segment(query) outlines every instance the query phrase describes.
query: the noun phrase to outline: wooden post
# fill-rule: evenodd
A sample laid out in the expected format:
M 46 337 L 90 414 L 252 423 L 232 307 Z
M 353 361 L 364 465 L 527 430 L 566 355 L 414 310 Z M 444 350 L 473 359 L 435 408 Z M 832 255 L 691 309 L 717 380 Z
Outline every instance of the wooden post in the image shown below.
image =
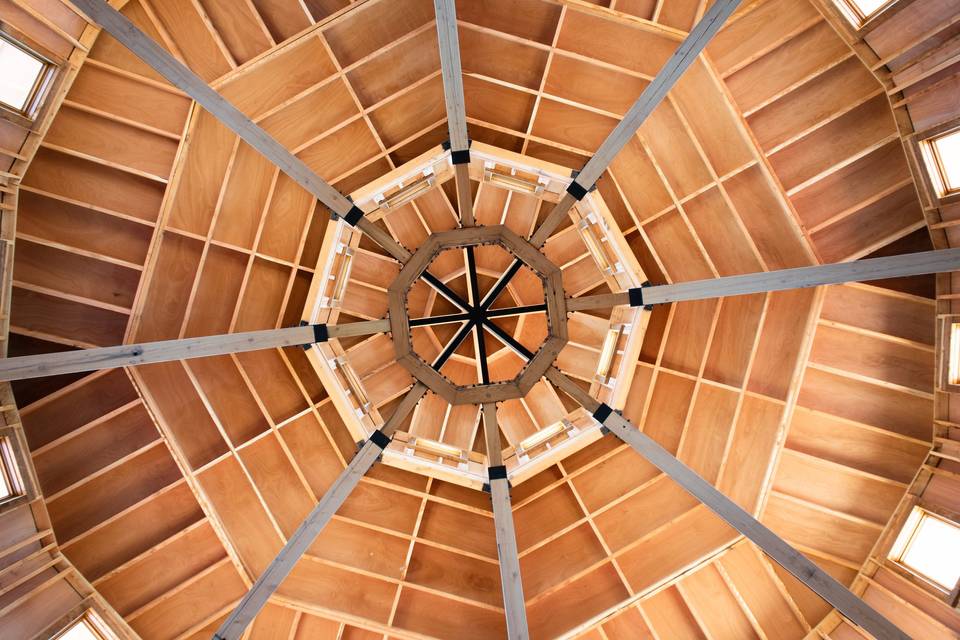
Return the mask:
M 374 464 L 388 444 L 393 433 L 399 425 L 412 411 L 426 391 L 426 387 L 417 382 L 402 400 L 395 411 L 380 430 L 371 435 L 317 505 L 292 535 L 280 552 L 263 573 L 214 635 L 215 640 L 239 640 L 249 624 L 259 612 L 353 490 L 363 476 Z
M 163 341 L 0 359 L 0 381 L 25 379 L 71 373 L 219 355 L 272 348 L 312 344 L 330 338 L 363 335 L 389 331 L 389 320 L 353 322 L 338 326 L 313 325 Z
M 547 372 L 547 379 L 593 414 L 596 419 L 614 434 L 761 549 L 770 557 L 854 623 L 870 633 L 879 640 L 910 640 L 908 636 L 818 566 L 812 562 L 679 460 L 621 415 L 595 399 L 555 367 Z
M 531 238 L 531 243 L 538 247 L 542 246 L 574 205 L 579 200 L 591 189 L 619 152 L 636 133 L 643 123 L 666 96 L 669 91 L 712 39 L 743 0 L 717 0 L 707 11 L 636 101 L 624 117 L 607 137 L 574 179 L 567 191 L 567 195 L 557 203 Z
M 295 181 L 340 217 L 349 221 L 365 232 L 395 258 L 402 261 L 410 254 L 386 233 L 369 232 L 377 227 L 363 218 L 363 212 L 356 208 L 352 202 L 325 181 L 304 163 L 184 65 L 172 56 L 104 0 L 71 0 L 75 6 L 161 75 L 184 92 Z
M 502 463 L 501 450 L 495 403 L 484 403 L 482 407 L 482 412 L 488 461 L 489 484 L 493 508 L 504 604 L 507 626 L 507 635 L 510 640 L 525 640 L 529 637 L 514 526 L 512 512 L 509 483 Z

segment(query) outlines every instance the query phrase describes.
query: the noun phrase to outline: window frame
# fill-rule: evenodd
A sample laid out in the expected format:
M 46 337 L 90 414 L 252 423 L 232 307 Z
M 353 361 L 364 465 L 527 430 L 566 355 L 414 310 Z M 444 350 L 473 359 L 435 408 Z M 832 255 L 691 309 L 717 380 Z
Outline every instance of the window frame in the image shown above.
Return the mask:
M 945 172 L 939 152 L 935 144 L 937 140 L 953 134 L 960 135 L 960 118 L 957 118 L 917 134 L 917 143 L 924 170 L 924 178 L 930 187 L 931 194 L 938 205 L 960 203 L 960 185 L 951 187 L 947 182 Z
M 900 0 L 888 0 L 875 10 L 867 15 L 857 5 L 855 0 L 833 0 L 833 3 L 837 9 L 852 26 L 857 31 L 863 30 L 871 23 L 887 11 Z
M 19 109 L 0 101 L 0 114 L 3 118 L 26 128 L 32 128 L 42 112 L 45 103 L 60 74 L 58 72 L 61 65 L 49 56 L 42 53 L 24 39 L 5 27 L 0 29 L 0 40 L 19 49 L 35 59 L 42 63 L 43 67 L 36 79 L 23 109 Z
M 0 473 L 4 473 L 6 478 L 14 483 L 10 485 L 16 489 L 15 494 L 0 501 L 0 514 L 8 512 L 34 500 L 37 496 L 35 481 L 30 474 L 29 451 L 18 425 L 0 425 L 0 465 L 3 469 Z
M 960 575 L 953 587 L 945 587 L 903 561 L 903 556 L 908 552 L 913 539 L 919 531 L 924 518 L 930 517 L 946 523 L 960 530 L 960 523 L 955 520 L 956 514 L 945 514 L 936 508 L 926 504 L 922 500 L 914 503 L 903 518 L 897 533 L 893 538 L 885 557 L 885 564 L 904 578 L 953 607 L 957 606 L 960 589 Z M 893 554 L 894 548 L 910 518 L 915 511 L 919 511 L 921 515 L 908 540 L 898 554 Z
M 939 324 L 940 346 L 937 366 L 939 374 L 938 386 L 941 391 L 952 393 L 960 393 L 960 380 L 956 383 L 951 383 L 950 374 L 950 361 L 952 352 L 956 352 L 960 349 L 960 345 L 954 344 L 953 327 L 954 323 L 960 325 L 960 314 L 951 314 L 942 316 L 938 320 Z
M 64 623 L 51 633 L 48 640 L 59 640 L 79 624 L 86 624 L 95 636 L 97 640 L 118 640 L 118 636 L 107 623 L 92 602 L 83 605 L 82 611 L 79 615 L 73 614 L 68 614 Z

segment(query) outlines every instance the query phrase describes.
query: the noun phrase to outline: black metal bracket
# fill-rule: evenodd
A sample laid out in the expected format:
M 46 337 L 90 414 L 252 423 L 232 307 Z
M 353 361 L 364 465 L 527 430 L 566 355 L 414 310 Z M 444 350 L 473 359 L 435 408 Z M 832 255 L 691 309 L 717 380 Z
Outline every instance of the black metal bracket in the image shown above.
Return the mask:
M 488 467 L 488 477 L 490 480 L 507 479 L 507 468 L 503 465 L 496 466 Z
M 581 172 L 578 170 L 572 170 L 571 173 L 573 180 L 568 187 L 566 191 L 578 201 L 582 200 L 587 194 L 597 189 L 596 183 L 589 187 L 584 187 L 576 181 Z
M 359 221 L 365 216 L 364 212 L 357 205 L 353 205 L 351 209 L 343 217 L 342 215 L 343 220 L 352 226 L 356 226 Z
M 313 342 L 303 344 L 302 346 L 305 351 L 309 349 L 314 344 L 329 341 L 328 327 L 324 324 L 311 324 L 306 321 L 301 321 L 299 326 L 312 326 L 314 335 L 314 338 Z
M 470 153 L 470 149 L 464 150 L 455 150 L 451 152 L 451 161 L 453 165 L 469 164 L 471 160 Z
M 642 307 L 648 311 L 653 310 L 654 304 L 645 304 L 643 297 L 643 289 L 653 285 L 647 280 L 639 287 L 628 289 L 629 303 L 631 307 Z
M 593 412 L 593 418 L 602 425 L 611 414 L 612 414 L 613 410 L 610 406 L 602 402 L 599 407 Z
M 380 430 L 375 430 L 370 436 L 368 440 L 377 446 L 382 450 L 385 450 L 389 445 L 392 439 Z

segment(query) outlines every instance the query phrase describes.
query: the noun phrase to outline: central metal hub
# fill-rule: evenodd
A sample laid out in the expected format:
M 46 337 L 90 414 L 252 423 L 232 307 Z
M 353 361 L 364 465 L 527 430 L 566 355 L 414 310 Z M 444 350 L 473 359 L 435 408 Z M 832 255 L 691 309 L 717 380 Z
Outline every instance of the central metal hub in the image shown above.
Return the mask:
M 567 341 L 565 304 L 560 270 L 532 245 L 503 225 L 458 229 L 431 235 L 406 264 L 389 289 L 389 317 L 397 359 L 412 375 L 451 404 L 474 404 L 523 397 L 544 374 Z M 524 345 L 502 327 L 496 319 L 544 312 L 547 319 L 547 331 L 542 344 L 534 350 Z M 517 374 L 509 380 L 492 381 L 487 364 L 485 332 L 490 333 L 525 362 Z M 461 295 L 427 269 L 446 250 L 464 248 L 466 256 L 465 276 L 467 296 Z M 477 384 L 458 384 L 440 371 L 467 338 L 474 338 L 479 380 Z M 510 263 L 486 292 L 481 296 L 475 250 L 486 245 L 498 245 L 511 255 Z M 531 304 L 503 305 L 498 302 L 511 282 L 525 266 L 542 282 L 543 298 Z M 410 319 L 409 295 L 418 281 L 424 282 L 453 306 L 451 313 Z M 451 324 L 458 326 L 440 352 L 428 362 L 414 349 L 413 328 Z

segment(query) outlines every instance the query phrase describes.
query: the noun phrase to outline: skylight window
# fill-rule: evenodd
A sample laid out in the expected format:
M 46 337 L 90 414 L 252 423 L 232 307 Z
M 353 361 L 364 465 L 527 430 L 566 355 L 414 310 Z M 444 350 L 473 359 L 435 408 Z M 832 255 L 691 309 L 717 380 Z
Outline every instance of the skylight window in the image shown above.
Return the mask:
M 29 118 L 35 111 L 53 65 L 20 44 L 0 35 L 0 69 L 4 69 L 0 76 L 0 104 L 8 109 Z
M 14 460 L 13 452 L 10 441 L 6 436 L 0 439 L 0 503 L 4 503 L 23 495 L 22 484 L 19 479 Z
M 858 28 L 871 18 L 879 13 L 888 6 L 892 4 L 896 0 L 834 0 L 841 12 Z
M 916 506 L 908 518 L 897 539 L 890 553 L 890 559 L 948 592 L 955 588 L 960 577 L 960 554 L 956 553 L 960 546 L 960 526 Z
M 923 142 L 923 153 L 928 172 L 939 197 L 949 196 L 960 193 L 960 128 L 945 133 L 933 136 Z
M 74 621 L 56 636 L 54 640 L 113 640 L 115 636 L 93 611 L 89 611 L 82 616 Z

